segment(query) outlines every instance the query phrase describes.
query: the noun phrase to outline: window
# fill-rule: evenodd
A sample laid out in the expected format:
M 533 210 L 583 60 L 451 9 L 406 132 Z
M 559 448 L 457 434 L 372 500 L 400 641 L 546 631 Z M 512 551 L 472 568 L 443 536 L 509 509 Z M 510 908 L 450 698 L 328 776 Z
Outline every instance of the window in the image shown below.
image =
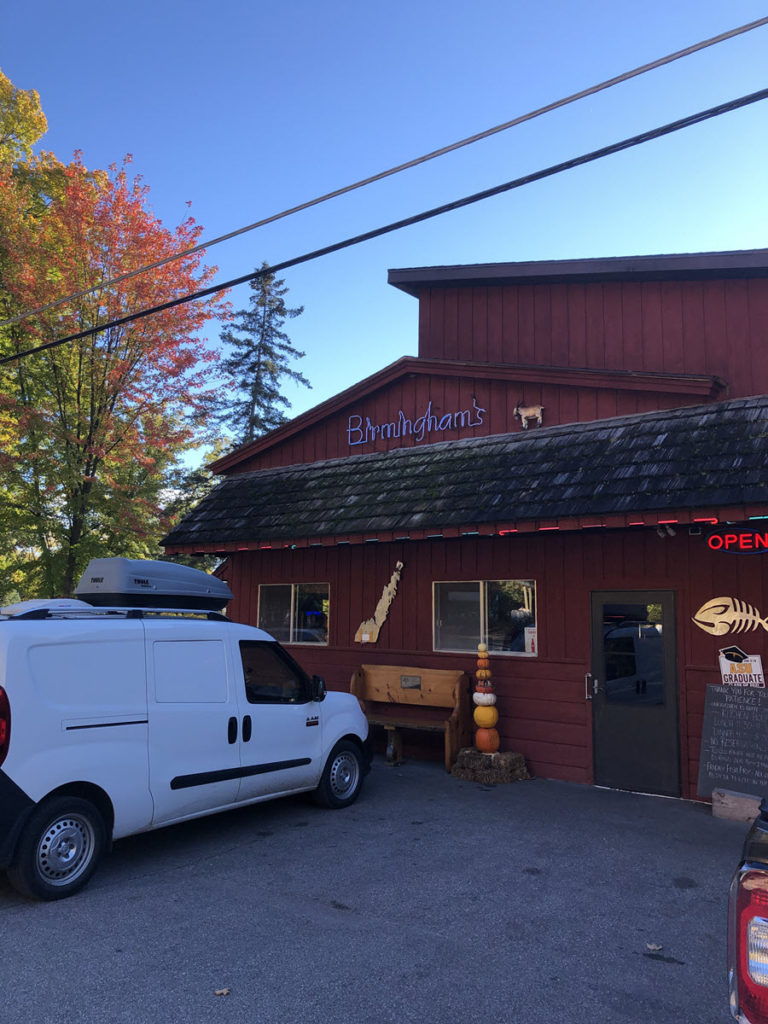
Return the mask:
M 251 704 L 264 703 L 305 703 L 308 699 L 305 676 L 299 666 L 275 645 L 270 642 L 240 641 L 240 648 L 244 679 L 246 700 Z
M 478 643 L 486 642 L 491 653 L 499 653 L 534 656 L 538 653 L 536 627 L 536 586 L 533 580 L 504 581 L 434 582 L 434 650 L 476 652 Z
M 329 585 L 321 583 L 307 584 L 260 585 L 259 590 L 258 626 L 280 641 L 286 643 L 328 644 Z

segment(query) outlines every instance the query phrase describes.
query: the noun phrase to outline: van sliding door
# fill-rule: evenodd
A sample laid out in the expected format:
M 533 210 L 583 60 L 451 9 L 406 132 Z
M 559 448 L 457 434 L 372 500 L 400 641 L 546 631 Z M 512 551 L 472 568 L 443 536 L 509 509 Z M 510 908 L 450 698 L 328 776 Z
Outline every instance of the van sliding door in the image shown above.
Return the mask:
M 153 824 L 168 822 L 235 803 L 239 784 L 240 753 L 237 697 L 232 686 L 228 667 L 226 642 L 222 637 L 188 640 L 178 635 L 178 628 L 171 621 L 147 624 L 151 638 L 147 644 L 149 700 L 149 749 L 150 787 L 154 803 Z

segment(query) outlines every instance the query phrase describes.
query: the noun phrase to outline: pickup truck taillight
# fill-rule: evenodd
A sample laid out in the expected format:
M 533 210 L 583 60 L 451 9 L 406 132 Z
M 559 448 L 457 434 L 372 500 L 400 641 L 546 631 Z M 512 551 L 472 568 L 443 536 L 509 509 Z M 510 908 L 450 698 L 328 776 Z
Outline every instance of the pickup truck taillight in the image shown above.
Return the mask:
M 745 1024 L 768 1024 L 768 870 L 755 865 L 745 864 L 737 872 L 731 885 L 729 905 L 728 950 L 728 967 L 731 1011 L 734 1017 Z
M 7 755 L 10 741 L 11 723 L 10 704 L 5 690 L 0 685 L 0 766 L 2 765 Z

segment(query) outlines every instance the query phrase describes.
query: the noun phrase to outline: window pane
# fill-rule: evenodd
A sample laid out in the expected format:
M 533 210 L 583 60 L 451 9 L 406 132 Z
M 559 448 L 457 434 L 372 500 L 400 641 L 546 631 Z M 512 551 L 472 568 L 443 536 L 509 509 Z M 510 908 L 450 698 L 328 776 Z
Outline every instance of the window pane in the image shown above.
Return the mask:
M 604 617 L 605 696 L 607 701 L 637 704 L 664 704 L 664 654 L 660 604 L 638 605 L 604 604 Z
M 480 638 L 481 617 L 480 612 L 480 584 L 475 582 L 434 583 L 435 650 L 476 651 Z
M 537 654 L 535 582 L 526 580 L 516 581 L 490 581 L 486 583 L 486 605 L 487 639 L 489 651 Z
M 279 652 L 268 643 L 258 643 L 241 641 L 240 646 L 244 677 L 246 698 L 249 703 L 300 703 L 305 697 L 301 678 L 294 668 L 280 657 Z
M 300 584 L 295 586 L 295 598 L 294 625 L 292 641 L 296 643 L 315 643 L 328 644 L 329 584 Z
M 290 639 L 291 585 L 262 585 L 259 589 L 259 601 L 258 626 L 272 635 L 275 639 L 286 642 Z

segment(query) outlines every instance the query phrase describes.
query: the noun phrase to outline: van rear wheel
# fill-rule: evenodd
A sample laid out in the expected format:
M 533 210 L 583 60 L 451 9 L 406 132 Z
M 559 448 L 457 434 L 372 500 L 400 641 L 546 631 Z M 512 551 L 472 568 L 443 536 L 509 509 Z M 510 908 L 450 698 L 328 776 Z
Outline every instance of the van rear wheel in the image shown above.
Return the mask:
M 95 872 L 106 846 L 106 830 L 102 816 L 93 804 L 81 798 L 61 796 L 44 801 L 32 814 L 21 834 L 13 861 L 7 873 L 11 884 L 22 894 L 35 899 L 55 900 L 67 897 L 82 888 Z

